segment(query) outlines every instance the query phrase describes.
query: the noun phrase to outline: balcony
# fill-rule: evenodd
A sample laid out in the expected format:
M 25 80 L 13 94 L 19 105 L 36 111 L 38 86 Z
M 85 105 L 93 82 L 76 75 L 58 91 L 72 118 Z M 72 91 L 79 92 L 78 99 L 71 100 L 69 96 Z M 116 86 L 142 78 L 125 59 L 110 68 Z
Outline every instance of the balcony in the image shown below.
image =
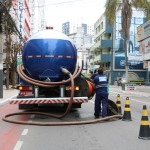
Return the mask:
M 101 57 L 101 61 L 104 62 L 111 62 L 112 58 L 111 54 L 102 54 Z
M 100 48 L 100 41 L 96 43 L 91 47 L 91 51 L 93 51 L 98 48 Z
M 94 64 L 96 64 L 100 62 L 100 55 L 98 55 L 93 58 Z
M 110 33 L 114 32 L 113 31 L 113 29 L 110 25 L 106 25 L 106 29 L 105 32 Z
M 112 40 L 101 40 L 101 45 L 100 43 L 101 47 L 112 47 L 113 45 L 113 44 Z

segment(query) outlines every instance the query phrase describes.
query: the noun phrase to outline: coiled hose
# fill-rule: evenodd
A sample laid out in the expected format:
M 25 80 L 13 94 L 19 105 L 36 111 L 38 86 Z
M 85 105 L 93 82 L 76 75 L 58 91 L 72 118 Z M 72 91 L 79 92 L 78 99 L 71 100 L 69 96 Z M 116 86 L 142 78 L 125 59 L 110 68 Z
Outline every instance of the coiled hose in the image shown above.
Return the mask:
M 72 125 L 87 124 L 94 123 L 111 119 L 112 118 L 122 118 L 122 116 L 120 115 L 115 115 L 104 118 L 93 120 L 86 121 L 72 122 L 48 122 L 44 123 L 40 122 L 33 122 L 23 121 L 19 121 L 8 119 L 8 117 L 16 115 L 33 114 L 45 115 L 48 116 L 58 118 L 62 118 L 66 116 L 69 112 L 72 106 L 73 99 L 74 95 L 74 79 L 78 76 L 82 69 L 82 67 L 80 67 L 79 71 L 77 65 L 73 75 L 68 71 L 64 69 L 62 69 L 63 72 L 69 75 L 70 79 L 66 80 L 67 81 L 57 82 L 44 82 L 32 79 L 25 75 L 23 71 L 23 67 L 21 65 L 17 67 L 18 74 L 19 74 L 21 78 L 30 83 L 36 85 L 44 87 L 54 87 L 60 85 L 58 84 L 63 84 L 71 81 L 71 85 L 72 87 L 70 99 L 69 104 L 64 114 L 60 115 L 51 114 L 47 113 L 39 112 L 21 112 L 8 114 L 4 117 L 2 119 L 7 122 L 19 124 L 35 125 L 48 126 L 65 125 Z

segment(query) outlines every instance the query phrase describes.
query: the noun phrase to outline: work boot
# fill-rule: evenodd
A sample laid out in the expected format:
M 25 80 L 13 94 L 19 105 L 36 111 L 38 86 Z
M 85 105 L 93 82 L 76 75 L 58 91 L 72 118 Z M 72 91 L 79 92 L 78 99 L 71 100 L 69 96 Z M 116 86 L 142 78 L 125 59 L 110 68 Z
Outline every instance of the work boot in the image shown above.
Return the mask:
M 100 117 L 97 115 L 95 115 L 95 119 L 98 119 Z

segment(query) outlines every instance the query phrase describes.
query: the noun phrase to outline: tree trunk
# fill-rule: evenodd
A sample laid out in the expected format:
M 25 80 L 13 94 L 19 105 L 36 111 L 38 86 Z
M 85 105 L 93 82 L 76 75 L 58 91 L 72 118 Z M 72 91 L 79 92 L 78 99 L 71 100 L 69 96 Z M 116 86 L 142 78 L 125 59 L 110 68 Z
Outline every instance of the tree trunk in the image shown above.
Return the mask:
M 14 68 L 12 68 L 11 75 L 12 87 L 15 87 L 16 85 L 16 69 Z
M 9 67 L 7 63 L 6 64 L 6 88 L 8 91 L 9 87 Z
M 126 78 L 126 82 L 128 82 L 128 61 L 127 48 L 127 43 L 128 41 L 126 37 L 124 37 L 124 44 L 125 58 L 125 66 Z

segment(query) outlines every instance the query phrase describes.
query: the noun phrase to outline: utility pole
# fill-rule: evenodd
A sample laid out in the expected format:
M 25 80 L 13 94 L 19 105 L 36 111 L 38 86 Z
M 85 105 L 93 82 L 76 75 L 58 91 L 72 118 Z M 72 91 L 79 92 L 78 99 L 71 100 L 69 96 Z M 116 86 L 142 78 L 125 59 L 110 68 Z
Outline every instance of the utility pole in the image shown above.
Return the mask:
M 0 7 L 0 98 L 3 98 L 3 47 L 2 34 L 2 25 L 1 27 L 2 19 L 2 11 Z
M 2 33 L 0 33 L 0 98 L 3 98 L 3 51 L 2 44 L 3 46 L 2 39 Z

